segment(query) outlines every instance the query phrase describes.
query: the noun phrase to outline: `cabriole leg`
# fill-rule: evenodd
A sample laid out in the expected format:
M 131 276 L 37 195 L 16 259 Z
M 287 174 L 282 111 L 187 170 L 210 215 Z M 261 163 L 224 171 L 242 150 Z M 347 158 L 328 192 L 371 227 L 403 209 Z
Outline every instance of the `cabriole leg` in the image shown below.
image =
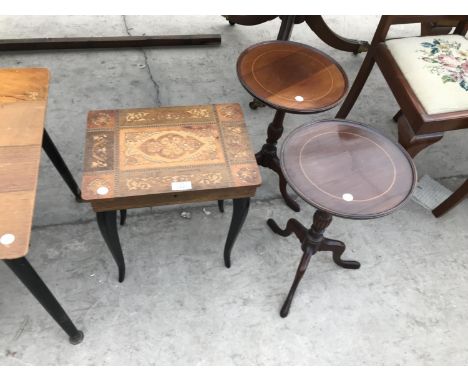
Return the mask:
M 247 216 L 250 204 L 250 198 L 243 198 L 239 199 L 233 199 L 233 213 L 230 227 L 225 245 L 224 254 L 224 260 L 226 268 L 230 268 L 231 264 L 231 260 L 230 257 L 232 248 L 239 233 L 244 223 Z
M 119 274 L 118 278 L 119 282 L 123 282 L 125 277 L 125 264 L 124 257 L 122 251 L 118 234 L 117 225 L 117 216 L 116 211 L 106 211 L 102 212 L 96 212 L 97 220 L 100 231 L 116 263 L 118 267 Z

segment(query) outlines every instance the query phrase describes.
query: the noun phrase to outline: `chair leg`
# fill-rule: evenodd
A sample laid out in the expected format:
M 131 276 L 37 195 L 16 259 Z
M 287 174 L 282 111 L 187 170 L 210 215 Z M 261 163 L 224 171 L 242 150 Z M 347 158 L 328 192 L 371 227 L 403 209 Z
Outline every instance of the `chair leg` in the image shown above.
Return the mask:
M 392 118 L 394 122 L 398 122 L 399 119 L 402 115 L 402 111 L 401 109 L 392 117 L 394 118 Z
M 422 134 L 419 135 L 415 134 L 409 123 L 404 115 L 401 115 L 398 120 L 398 138 L 399 142 L 405 149 L 410 155 L 413 158 L 421 151 L 431 145 L 443 138 L 443 132 L 438 133 Z
M 230 257 L 232 248 L 239 233 L 244 223 L 247 216 L 250 204 L 250 198 L 243 198 L 239 199 L 233 199 L 233 213 L 231 223 L 228 234 L 224 250 L 224 260 L 226 268 L 230 268 L 231 264 L 231 259 Z
M 70 343 L 74 345 L 81 343 L 84 337 L 83 332 L 78 330 L 65 311 L 25 257 L 8 260 L 3 260 L 6 264 L 15 274 L 57 323 L 68 335 Z
M 100 231 L 116 263 L 118 267 L 119 274 L 118 278 L 119 282 L 123 282 L 125 277 L 125 264 L 124 257 L 122 251 L 118 234 L 117 225 L 117 220 L 116 211 L 106 211 L 102 212 L 96 212 L 97 220 Z
M 289 314 L 290 307 L 295 293 L 298 286 L 308 266 L 311 256 L 316 252 L 315 248 L 311 247 L 306 247 L 297 270 L 294 280 L 287 297 L 281 309 L 280 314 L 281 317 L 284 318 Z
M 42 147 L 53 164 L 75 197 L 76 201 L 81 202 L 83 201 L 81 197 L 81 192 L 78 186 L 66 164 L 57 148 L 54 143 L 45 129 L 44 130 L 43 139 L 42 143 Z
M 353 84 L 340 109 L 336 115 L 336 118 L 346 118 L 354 105 L 364 86 L 370 74 L 375 63 L 375 60 L 370 51 L 366 56 L 364 60 Z
M 468 178 L 455 192 L 444 201 L 431 211 L 435 217 L 439 217 L 443 215 L 450 210 L 463 201 L 468 194 Z

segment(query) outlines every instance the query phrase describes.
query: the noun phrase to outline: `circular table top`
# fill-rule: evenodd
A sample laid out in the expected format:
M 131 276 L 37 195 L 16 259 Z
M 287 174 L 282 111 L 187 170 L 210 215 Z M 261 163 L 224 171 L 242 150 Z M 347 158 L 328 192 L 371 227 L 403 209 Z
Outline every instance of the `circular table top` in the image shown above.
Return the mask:
M 239 56 L 237 63 L 237 73 L 242 84 L 251 95 L 274 108 L 293 113 L 314 113 L 327 110 L 335 106 L 345 96 L 348 86 L 348 81 L 345 72 L 337 62 L 324 53 L 307 45 L 289 41 L 275 41 L 261 42 L 248 48 Z
M 344 120 L 334 119 L 305 124 L 294 130 L 285 140 L 281 152 L 281 166 L 288 183 L 304 201 L 335 216 L 356 219 L 368 219 L 383 216 L 390 213 L 403 204 L 410 196 L 417 180 L 416 169 L 408 153 L 400 146 L 369 127 L 358 123 Z

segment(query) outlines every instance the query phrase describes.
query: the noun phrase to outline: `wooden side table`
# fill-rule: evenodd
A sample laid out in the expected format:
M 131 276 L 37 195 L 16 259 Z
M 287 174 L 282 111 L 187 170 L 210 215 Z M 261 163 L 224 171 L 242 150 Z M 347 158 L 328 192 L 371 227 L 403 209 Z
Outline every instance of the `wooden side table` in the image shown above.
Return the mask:
M 246 129 L 240 104 L 218 104 L 147 109 L 107 110 L 91 111 L 88 116 L 84 169 L 82 185 L 83 199 L 89 201 L 97 215 L 99 228 L 118 266 L 120 283 L 125 279 L 125 264 L 117 230 L 116 211 L 134 208 L 219 200 L 220 209 L 224 199 L 233 199 L 233 216 L 224 251 L 225 266 L 230 268 L 230 255 L 232 247 L 248 213 L 250 198 L 255 195 L 256 189 L 262 182 Z
M 289 41 L 267 41 L 248 47 L 239 57 L 237 63 L 237 72 L 240 82 L 250 94 L 275 110 L 275 115 L 267 130 L 267 141 L 256 155 L 257 163 L 274 171 L 279 177 L 279 188 L 282 196 L 288 206 L 295 211 L 299 211 L 299 205 L 291 198 L 286 189 L 287 183 L 282 173 L 277 152 L 277 143 L 283 133 L 283 123 L 286 113 L 305 114 L 315 114 L 331 109 L 339 103 L 346 93 L 348 85 L 347 77 L 343 69 L 335 60 L 324 53 L 307 45 Z
M 29 243 L 37 185 L 41 148 L 41 144 L 78 199 L 79 189 L 54 144 L 44 129 L 44 122 L 47 102 L 49 73 L 47 69 L 39 68 L 26 68 L 24 69 L 0 69 L 0 211 L 0 257 L 69 336 L 70 342 L 75 345 L 82 341 L 83 333 L 77 329 L 59 303 L 25 257 L 29 250 Z
M 331 251 L 336 264 L 344 268 L 357 269 L 361 266 L 357 261 L 345 260 L 341 258 L 345 250 L 345 243 L 327 238 L 323 234 L 334 216 L 350 219 L 369 219 L 376 218 L 389 214 L 402 206 L 412 193 L 417 179 L 415 167 L 408 153 L 401 147 L 371 128 L 355 122 L 335 119 L 305 124 L 295 130 L 286 138 L 281 151 L 281 167 L 288 183 L 305 202 L 317 208 L 313 218 L 313 225 L 309 230 L 295 219 L 290 219 L 283 231 L 271 218 L 266 222 L 274 232 L 282 236 L 296 235 L 301 243 L 303 254 L 294 281 L 280 313 L 281 317 L 287 317 L 295 292 L 312 256 L 319 251 Z

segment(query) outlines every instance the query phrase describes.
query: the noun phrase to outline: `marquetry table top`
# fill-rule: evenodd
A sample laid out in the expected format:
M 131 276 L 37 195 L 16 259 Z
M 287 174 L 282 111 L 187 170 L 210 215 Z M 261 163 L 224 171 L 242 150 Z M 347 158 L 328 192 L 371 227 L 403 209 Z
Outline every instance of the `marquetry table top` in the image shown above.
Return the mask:
M 242 111 L 239 104 L 218 104 L 144 109 L 110 110 L 91 111 L 88 115 L 82 194 L 83 199 L 91 201 L 95 210 L 104 210 L 186 202 L 253 196 L 257 187 L 262 183 L 246 129 Z
M 49 73 L 47 69 L 41 68 L 12 68 L 10 69 L 0 69 L 0 214 L 0 259 L 11 259 L 25 256 L 28 251 L 35 199 L 45 118 L 48 91 Z

